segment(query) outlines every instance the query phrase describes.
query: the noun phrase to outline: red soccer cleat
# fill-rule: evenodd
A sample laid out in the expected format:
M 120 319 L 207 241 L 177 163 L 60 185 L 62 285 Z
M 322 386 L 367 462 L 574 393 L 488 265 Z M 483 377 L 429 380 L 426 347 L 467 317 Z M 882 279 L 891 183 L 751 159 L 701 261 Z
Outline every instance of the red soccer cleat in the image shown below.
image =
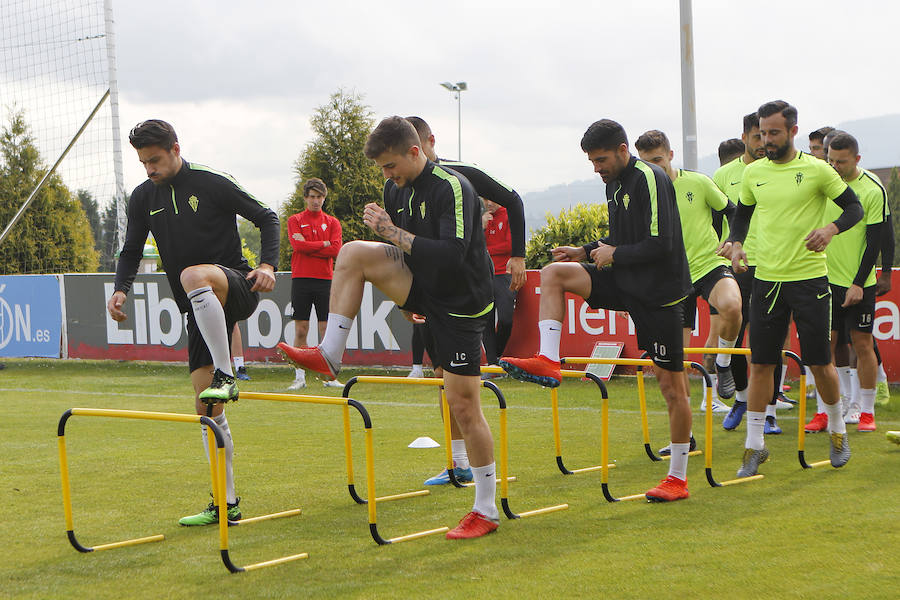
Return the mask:
M 338 372 L 334 369 L 318 347 L 294 347 L 282 342 L 276 346 L 285 359 L 299 367 L 306 369 L 315 371 L 325 376 L 330 380 L 336 379 Z
M 874 419 L 874 414 L 872 413 L 860 412 L 860 418 L 857 430 L 861 432 L 868 432 L 875 431 L 876 427 Z
M 648 491 L 645 495 L 648 501 L 655 502 L 668 502 L 689 498 L 689 493 L 686 480 L 682 480 L 676 477 L 669 475 L 664 479 L 654 488 Z
M 806 424 L 805 428 L 805 432 L 810 433 L 818 433 L 827 430 L 828 424 L 828 414 L 823 412 L 824 413 L 816 413 L 809 423 Z
M 499 525 L 497 521 L 490 519 L 481 513 L 473 510 L 462 519 L 457 527 L 449 531 L 446 535 L 446 539 L 466 539 L 480 537 L 496 531 Z
M 499 360 L 499 364 L 511 377 L 520 380 L 539 384 L 546 387 L 558 387 L 561 382 L 561 375 L 560 362 L 551 360 L 543 355 L 537 354 L 530 358 L 522 358 L 504 357 Z

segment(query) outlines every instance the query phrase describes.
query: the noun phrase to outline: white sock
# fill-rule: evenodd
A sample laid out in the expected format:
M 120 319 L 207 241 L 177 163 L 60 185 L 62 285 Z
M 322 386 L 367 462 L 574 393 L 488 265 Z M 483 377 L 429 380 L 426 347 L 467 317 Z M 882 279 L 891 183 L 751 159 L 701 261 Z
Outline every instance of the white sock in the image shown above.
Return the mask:
M 295 368 L 295 379 L 301 381 L 305 381 L 305 370 L 302 368 Z
M 233 468 L 232 464 L 234 447 L 231 432 L 224 412 L 213 419 L 222 431 L 224 438 L 224 446 L 226 454 L 226 503 L 234 504 L 236 498 L 235 493 L 233 475 Z M 204 424 L 201 428 L 203 445 L 205 451 L 209 461 L 210 459 L 207 428 Z
M 851 404 L 861 405 L 860 394 L 860 385 L 858 377 L 858 372 L 856 368 L 850 368 L 850 400 Z
M 776 405 L 770 404 L 768 405 L 767 405 L 765 413 L 767 418 L 768 417 L 770 416 L 774 418 L 776 417 Z
M 237 370 L 244 366 L 244 358 L 241 356 L 234 356 L 233 359 L 234 368 Z
M 834 404 L 825 404 L 825 411 L 828 416 L 828 431 L 831 433 L 846 433 L 846 426 L 843 419 L 841 404 L 842 403 L 838 402 Z
M 561 337 L 562 323 L 556 320 L 548 319 L 539 321 L 538 325 L 540 334 L 540 347 L 539 354 L 557 362 L 560 360 L 559 351 Z
M 875 409 L 875 405 L 876 389 L 860 389 L 860 400 L 861 412 L 869 413 L 874 415 Z
M 745 447 L 757 450 L 765 449 L 764 432 L 765 412 L 750 411 L 748 410 L 746 414 L 747 418 L 747 432 L 746 436 Z
M 817 406 L 816 413 L 826 413 L 825 406 L 826 406 L 817 388 L 816 390 L 816 394 Z
M 201 334 L 210 352 L 214 367 L 229 375 L 233 375 L 224 309 L 210 286 L 204 286 L 188 293 L 197 327 Z
M 806 375 L 807 383 L 808 386 L 815 386 L 815 378 L 813 374 L 813 373 L 809 367 L 805 367 L 804 366 Z
M 849 367 L 838 367 L 837 370 L 839 381 L 840 395 L 842 403 L 847 404 L 849 403 L 851 396 L 850 369 Z
M 465 442 L 463 439 L 451 439 L 452 456 L 454 462 L 454 466 L 462 469 L 469 468 L 470 465 L 467 453 Z
M 740 402 L 746 403 L 748 399 L 748 388 L 743 390 L 736 390 L 735 401 Z
M 499 519 L 499 511 L 496 505 L 496 474 L 495 463 L 489 463 L 491 464 L 480 467 L 471 466 L 475 484 L 475 500 L 472 509 L 484 515 L 490 519 Z
M 675 477 L 686 482 L 686 471 L 689 455 L 689 443 L 670 443 L 671 454 L 668 475 Z
M 719 354 L 717 354 L 716 365 L 723 367 L 727 367 L 731 365 L 732 354 Z M 721 337 L 718 337 L 718 348 L 735 348 L 736 339 L 732 340 L 726 340 Z
M 334 313 L 329 313 L 325 333 L 319 347 L 323 354 L 325 355 L 335 368 L 339 368 L 341 364 L 350 330 L 352 326 L 353 319 Z
M 883 363 L 879 363 L 877 370 L 877 377 L 876 382 L 879 383 L 887 381 L 887 377 L 886 373 L 884 369 Z

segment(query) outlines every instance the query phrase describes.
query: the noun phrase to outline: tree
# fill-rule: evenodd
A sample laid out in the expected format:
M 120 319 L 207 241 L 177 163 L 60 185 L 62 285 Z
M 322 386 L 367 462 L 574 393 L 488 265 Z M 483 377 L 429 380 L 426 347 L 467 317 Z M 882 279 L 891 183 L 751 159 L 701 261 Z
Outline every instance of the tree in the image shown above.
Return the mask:
M 0 262 L 3 273 L 48 273 L 97 271 L 98 259 L 90 224 L 80 203 L 58 176 L 52 175 L 0 248 Z M 0 133 L 0 224 L 7 225 L 46 173 L 22 112 L 11 115 L 9 123 Z
M 100 255 L 100 271 L 105 272 L 114 272 L 116 267 L 118 247 L 116 242 L 117 238 L 117 214 L 116 207 L 114 202 L 110 202 L 103 213 L 101 221 L 101 235 L 97 245 Z M 126 206 L 128 198 L 126 196 L 125 200 Z
M 895 166 L 891 171 L 890 179 L 886 187 L 895 243 L 894 266 L 900 265 L 900 177 L 898 177 L 898 170 Z
M 568 210 L 563 209 L 558 216 L 546 215 L 547 222 L 541 229 L 534 231 L 526 246 L 526 266 L 531 269 L 537 269 L 551 262 L 550 249 L 559 246 L 580 246 L 599 239 L 608 234 L 608 215 L 606 202 L 585 204 L 580 203 Z
M 364 205 L 381 199 L 384 180 L 378 167 L 362 153 L 368 135 L 375 125 L 370 108 L 362 102 L 362 96 L 341 89 L 331 95 L 327 103 L 317 108 L 310 120 L 315 137 L 302 151 L 294 166 L 297 182 L 294 193 L 281 209 L 282 236 L 280 265 L 290 265 L 291 248 L 287 235 L 287 221 L 289 216 L 305 209 L 302 193 L 303 182 L 310 177 L 319 177 L 329 189 L 325 209 L 341 221 L 344 240 L 378 239 L 363 223 L 361 217 Z

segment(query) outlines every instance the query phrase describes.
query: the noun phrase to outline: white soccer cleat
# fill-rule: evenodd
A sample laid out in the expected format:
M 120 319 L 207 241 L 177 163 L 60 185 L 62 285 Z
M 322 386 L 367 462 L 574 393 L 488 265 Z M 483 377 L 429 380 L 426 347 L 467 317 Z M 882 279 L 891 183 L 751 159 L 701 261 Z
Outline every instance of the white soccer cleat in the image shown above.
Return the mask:
M 287 390 L 297 390 L 302 389 L 306 387 L 306 383 L 305 379 L 296 378 L 288 387 Z
M 851 403 L 848 408 L 847 412 L 844 416 L 844 420 L 845 424 L 859 424 L 860 421 L 861 409 L 859 405 L 855 403 Z
M 731 411 L 731 407 L 727 405 L 717 398 L 714 398 L 712 402 L 712 412 L 715 414 L 727 413 Z M 705 398 L 701 403 L 701 404 L 699 409 L 701 413 L 706 411 L 706 403 Z

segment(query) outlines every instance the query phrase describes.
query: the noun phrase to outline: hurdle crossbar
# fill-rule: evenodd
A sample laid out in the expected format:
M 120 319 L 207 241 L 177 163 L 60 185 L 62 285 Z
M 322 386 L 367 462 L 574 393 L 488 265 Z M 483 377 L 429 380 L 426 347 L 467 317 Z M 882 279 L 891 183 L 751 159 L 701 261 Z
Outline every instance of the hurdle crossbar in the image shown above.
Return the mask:
M 80 552 L 85 553 L 165 540 L 165 536 L 161 534 L 88 547 L 81 544 L 74 535 L 74 523 L 71 499 L 71 490 L 65 436 L 65 428 L 70 416 L 86 416 L 203 424 L 214 433 L 214 438 L 208 438 L 210 448 L 215 451 L 210 453 L 210 463 L 216 463 L 216 467 L 211 467 L 212 485 L 217 506 L 222 506 L 220 500 L 225 499 L 225 456 L 224 437 L 220 429 L 209 416 L 143 411 L 91 408 L 72 408 L 65 411 L 59 420 L 58 429 L 58 441 L 62 491 L 68 539 L 73 547 Z M 220 555 L 224 565 L 232 573 L 248 571 L 309 557 L 307 553 L 300 553 L 242 567 L 235 565 L 230 556 L 228 542 L 228 522 L 226 510 L 219 510 Z M 300 514 L 300 509 L 294 509 L 252 519 L 254 521 Z

